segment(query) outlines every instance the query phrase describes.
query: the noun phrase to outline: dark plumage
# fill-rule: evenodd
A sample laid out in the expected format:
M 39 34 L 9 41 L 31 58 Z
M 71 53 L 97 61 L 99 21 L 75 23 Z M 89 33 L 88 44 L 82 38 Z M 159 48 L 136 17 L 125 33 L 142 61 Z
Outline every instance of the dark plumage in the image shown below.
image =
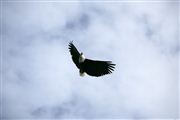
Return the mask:
M 96 76 L 96 77 L 112 73 L 113 70 L 114 72 L 115 64 L 111 64 L 113 63 L 110 61 L 104 61 L 94 60 L 86 59 L 82 53 L 79 53 L 75 46 L 74 46 L 72 42 L 70 42 L 69 45 L 69 49 L 72 56 L 72 59 L 75 64 L 79 69 L 80 70 L 80 74 L 81 76 L 85 73 L 86 73 L 91 76 Z

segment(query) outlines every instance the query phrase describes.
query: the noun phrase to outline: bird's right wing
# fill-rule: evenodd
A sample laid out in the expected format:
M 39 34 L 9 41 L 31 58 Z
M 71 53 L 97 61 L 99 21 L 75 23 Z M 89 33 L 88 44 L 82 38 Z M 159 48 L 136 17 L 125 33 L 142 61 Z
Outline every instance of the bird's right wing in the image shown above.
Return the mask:
M 69 44 L 69 50 L 72 56 L 72 59 L 74 63 L 75 63 L 78 68 L 79 68 L 79 58 L 80 54 L 76 48 L 71 41 Z
M 89 75 L 99 77 L 97 76 L 101 76 L 103 75 L 112 73 L 113 70 L 114 72 L 115 64 L 112 64 L 111 61 L 99 61 L 95 60 L 85 59 L 84 64 L 83 62 L 84 66 L 84 71 Z

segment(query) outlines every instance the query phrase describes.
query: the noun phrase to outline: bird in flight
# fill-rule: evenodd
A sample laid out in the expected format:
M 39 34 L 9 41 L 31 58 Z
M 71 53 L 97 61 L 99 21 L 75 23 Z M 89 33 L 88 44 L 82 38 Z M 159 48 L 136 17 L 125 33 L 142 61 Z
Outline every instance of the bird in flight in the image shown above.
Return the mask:
M 79 52 L 73 44 L 72 40 L 69 44 L 69 50 L 72 57 L 72 59 L 75 64 L 79 70 L 80 76 L 84 76 L 85 74 L 86 73 L 91 76 L 93 76 L 97 77 L 112 73 L 113 70 L 114 72 L 115 65 L 114 63 L 113 65 L 111 61 L 105 61 L 93 60 L 85 58 L 85 57 L 82 52 L 80 54 Z

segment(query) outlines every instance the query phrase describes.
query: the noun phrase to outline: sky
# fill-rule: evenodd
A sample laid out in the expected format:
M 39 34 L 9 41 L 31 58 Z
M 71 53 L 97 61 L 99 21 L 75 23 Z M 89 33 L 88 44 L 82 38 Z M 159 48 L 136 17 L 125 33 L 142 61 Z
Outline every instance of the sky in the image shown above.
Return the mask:
M 179 18 L 179 2 L 154 2 L 142 2 L 84 2 L 49 2 L 21 1 L 17 2 L 13 1 L 3 1 L 1 4 L 1 97 L 1 118 L 6 119 L 26 119 L 45 118 L 49 119 L 62 118 L 80 118 L 84 119 L 93 118 L 115 118 L 124 119 L 128 118 L 132 119 L 145 118 L 178 118 L 179 74 L 178 68 L 179 66 Z M 100 77 L 93 77 L 86 75 L 83 77 L 79 76 L 79 72 L 72 60 L 68 48 L 68 43 L 72 41 L 79 51 L 84 53 L 85 57 L 97 60 L 109 60 L 116 64 L 115 70 L 112 74 Z

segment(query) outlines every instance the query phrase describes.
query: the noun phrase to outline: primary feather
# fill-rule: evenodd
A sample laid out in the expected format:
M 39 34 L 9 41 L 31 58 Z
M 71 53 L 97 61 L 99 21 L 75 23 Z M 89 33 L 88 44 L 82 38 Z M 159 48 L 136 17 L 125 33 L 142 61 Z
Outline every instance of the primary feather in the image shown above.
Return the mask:
M 79 68 L 79 60 L 80 54 L 76 48 L 71 41 L 69 44 L 69 49 L 72 56 L 72 59 L 76 66 Z

